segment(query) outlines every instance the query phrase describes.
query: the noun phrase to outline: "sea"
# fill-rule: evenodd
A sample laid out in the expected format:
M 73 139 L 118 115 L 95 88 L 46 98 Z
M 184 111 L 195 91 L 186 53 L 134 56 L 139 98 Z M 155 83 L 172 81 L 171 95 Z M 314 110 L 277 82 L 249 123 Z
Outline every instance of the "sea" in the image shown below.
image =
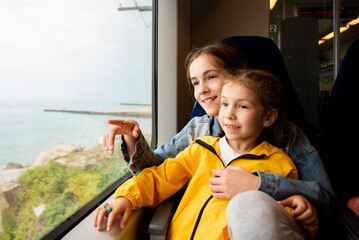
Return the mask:
M 33 163 L 40 153 L 51 149 L 57 145 L 65 143 L 78 144 L 85 148 L 90 148 L 98 146 L 101 142 L 100 140 L 110 126 L 106 121 L 110 119 L 127 119 L 127 117 L 115 116 L 107 115 L 81 114 L 61 112 L 45 112 L 44 109 L 70 110 L 97 111 L 110 111 L 117 110 L 132 109 L 143 106 L 140 104 L 131 105 L 115 100 L 68 99 L 64 100 L 44 99 L 0 99 L 0 170 L 6 167 L 8 163 L 17 163 L 25 166 Z M 151 127 L 151 118 L 133 118 L 138 121 L 141 127 Z

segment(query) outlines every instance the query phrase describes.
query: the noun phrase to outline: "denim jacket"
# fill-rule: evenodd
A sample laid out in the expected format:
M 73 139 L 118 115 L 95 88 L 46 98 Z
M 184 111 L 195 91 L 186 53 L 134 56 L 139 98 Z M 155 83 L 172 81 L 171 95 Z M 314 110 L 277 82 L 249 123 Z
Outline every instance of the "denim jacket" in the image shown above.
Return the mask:
M 287 145 L 284 150 L 291 157 L 297 168 L 300 180 L 293 180 L 285 178 L 279 174 L 257 171 L 255 172 L 260 178 L 260 185 L 258 189 L 268 194 L 277 200 L 281 200 L 293 195 L 301 195 L 308 199 L 315 207 L 319 216 L 327 216 L 331 211 L 334 201 L 334 194 L 320 157 L 316 149 L 312 146 L 310 142 L 303 132 L 292 123 L 290 126 L 290 138 Z M 134 175 L 138 175 L 143 168 L 161 164 L 166 158 L 173 158 L 180 152 L 186 148 L 195 139 L 202 136 L 217 136 L 221 129 L 220 125 L 215 117 L 204 115 L 205 116 L 192 118 L 185 127 L 179 133 L 174 136 L 169 144 L 165 144 L 152 151 L 144 137 L 140 135 L 138 141 L 136 142 L 134 155 L 130 158 L 127 153 L 126 145 L 122 141 L 121 150 L 126 161 L 130 169 Z

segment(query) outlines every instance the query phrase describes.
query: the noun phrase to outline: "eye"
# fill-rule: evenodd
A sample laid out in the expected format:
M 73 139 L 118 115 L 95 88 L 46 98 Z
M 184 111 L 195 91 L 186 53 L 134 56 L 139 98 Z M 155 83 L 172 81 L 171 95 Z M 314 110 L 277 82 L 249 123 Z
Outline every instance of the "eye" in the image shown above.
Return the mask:
M 242 109 L 246 109 L 249 108 L 245 105 L 242 104 L 238 106 L 240 107 L 238 108 Z
M 214 75 L 209 75 L 208 78 L 208 80 L 211 80 L 216 78 L 218 76 Z
M 199 85 L 199 81 L 193 81 L 191 82 L 194 87 L 198 85 Z
M 224 107 L 227 107 L 228 105 L 228 103 L 224 102 L 223 102 L 220 104 Z

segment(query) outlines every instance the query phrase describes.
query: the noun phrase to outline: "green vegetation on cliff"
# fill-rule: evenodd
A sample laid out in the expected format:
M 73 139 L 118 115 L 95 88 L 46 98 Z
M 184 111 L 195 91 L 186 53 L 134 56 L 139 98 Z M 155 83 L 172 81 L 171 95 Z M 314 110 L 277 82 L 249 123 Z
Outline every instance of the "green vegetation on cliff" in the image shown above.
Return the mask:
M 127 171 L 126 165 L 117 152 L 112 155 L 107 154 L 101 145 L 99 147 L 76 153 L 72 153 L 59 161 L 59 158 L 52 159 L 47 165 L 30 168 L 23 173 L 19 178 L 20 187 L 18 193 L 17 206 L 4 225 L 4 232 L 0 234 L 0 239 L 38 239 L 61 223 L 94 197 L 119 178 Z

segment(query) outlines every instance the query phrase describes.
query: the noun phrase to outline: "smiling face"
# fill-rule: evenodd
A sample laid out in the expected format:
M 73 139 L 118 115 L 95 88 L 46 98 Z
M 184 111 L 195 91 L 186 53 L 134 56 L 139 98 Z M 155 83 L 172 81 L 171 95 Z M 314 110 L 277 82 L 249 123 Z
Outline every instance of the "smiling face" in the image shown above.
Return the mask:
M 275 112 L 266 113 L 258 98 L 254 92 L 240 83 L 236 82 L 230 82 L 223 86 L 221 95 L 221 106 L 219 114 L 219 121 L 229 144 L 235 151 L 242 153 L 247 152 L 254 148 L 258 143 L 258 139 L 264 128 L 271 125 L 275 121 L 276 117 L 275 113 L 277 113 L 275 109 L 272 110 Z
M 208 115 L 213 116 L 217 116 L 219 112 L 220 106 L 220 100 L 221 92 L 223 84 L 223 79 L 226 71 L 216 63 L 220 60 L 211 55 L 206 54 L 202 54 L 194 59 L 190 66 L 189 71 L 191 83 L 194 88 L 194 95 L 196 99 L 204 109 Z

